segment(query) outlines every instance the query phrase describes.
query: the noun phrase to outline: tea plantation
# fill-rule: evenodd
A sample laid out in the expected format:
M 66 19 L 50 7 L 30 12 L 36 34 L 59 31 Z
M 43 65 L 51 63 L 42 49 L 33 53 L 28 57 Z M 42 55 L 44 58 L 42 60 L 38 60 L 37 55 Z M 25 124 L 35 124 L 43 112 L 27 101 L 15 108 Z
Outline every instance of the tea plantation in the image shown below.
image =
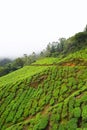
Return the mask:
M 65 57 L 62 56 L 62 55 L 58 58 L 47 58 L 36 61 L 35 63 L 29 66 L 26 66 L 21 69 L 20 69 L 0 78 L 0 130 L 86 130 L 87 128 L 87 48 L 86 48 L 79 51 L 72 53 L 71 53 Z

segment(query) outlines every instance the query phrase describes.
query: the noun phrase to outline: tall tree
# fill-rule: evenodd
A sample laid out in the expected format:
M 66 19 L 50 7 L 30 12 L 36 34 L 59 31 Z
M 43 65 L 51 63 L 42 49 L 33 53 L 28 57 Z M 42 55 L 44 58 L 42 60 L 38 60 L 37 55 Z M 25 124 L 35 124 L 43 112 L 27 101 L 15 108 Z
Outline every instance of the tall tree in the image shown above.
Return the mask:
M 84 30 L 86 33 L 87 31 L 87 24 Z
M 60 51 L 63 51 L 64 49 L 64 47 L 66 39 L 64 38 L 60 38 L 59 41 Z
M 47 46 L 46 51 L 46 56 L 49 57 L 51 53 L 51 44 L 50 42 Z

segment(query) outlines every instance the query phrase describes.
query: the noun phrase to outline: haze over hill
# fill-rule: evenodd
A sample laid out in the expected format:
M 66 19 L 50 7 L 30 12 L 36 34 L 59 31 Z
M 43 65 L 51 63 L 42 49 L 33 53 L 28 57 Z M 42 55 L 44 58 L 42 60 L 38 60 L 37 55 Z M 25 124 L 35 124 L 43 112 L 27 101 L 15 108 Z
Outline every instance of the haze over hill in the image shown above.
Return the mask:
M 21 56 L 24 54 L 31 54 L 33 51 L 36 52 L 40 51 L 46 47 L 49 42 L 58 41 L 59 38 L 63 37 L 67 38 L 73 35 L 77 32 L 81 32 L 85 26 L 87 22 L 87 18 L 86 15 L 87 9 L 86 4 L 87 6 L 87 1 L 85 0 L 65 0 L 67 1 L 61 0 L 43 0 L 45 1 L 37 0 L 31 0 L 33 1 L 27 0 L 14 0 L 16 1 L 8 0 L 9 1 L 5 0 L 4 1 L 0 1 L 0 57 L 16 57 Z
M 71 53 L 75 53 L 73 52 L 79 51 L 85 48 L 86 46 L 87 48 L 87 42 L 86 44 L 87 36 L 87 24 L 86 27 L 85 27 L 83 32 L 80 32 L 71 37 L 67 39 L 63 38 L 60 38 L 56 43 L 55 41 L 51 43 L 49 43 L 45 49 L 38 53 L 33 52 L 33 53 L 29 55 L 25 54 L 21 57 L 17 57 L 17 58 L 13 60 L 14 59 L 5 58 L 1 60 L 0 61 L 0 76 L 6 75 L 7 74 L 11 72 L 21 68 L 27 65 L 29 65 L 38 60 L 39 59 L 47 57 L 59 57 L 57 58 L 61 57 L 61 59 L 70 54 Z

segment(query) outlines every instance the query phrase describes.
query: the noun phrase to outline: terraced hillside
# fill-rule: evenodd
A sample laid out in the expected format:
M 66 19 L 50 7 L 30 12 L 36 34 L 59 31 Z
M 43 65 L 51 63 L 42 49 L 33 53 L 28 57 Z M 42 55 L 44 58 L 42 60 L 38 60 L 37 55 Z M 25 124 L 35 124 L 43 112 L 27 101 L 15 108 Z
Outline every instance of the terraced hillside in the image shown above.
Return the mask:
M 0 78 L 0 130 L 86 130 L 87 128 L 87 48 L 84 48 L 80 50 L 72 53 L 71 53 L 64 57 L 62 55 L 58 58 L 47 58 L 40 60 L 36 62 L 30 66 L 26 66 L 21 69 L 20 69 Z

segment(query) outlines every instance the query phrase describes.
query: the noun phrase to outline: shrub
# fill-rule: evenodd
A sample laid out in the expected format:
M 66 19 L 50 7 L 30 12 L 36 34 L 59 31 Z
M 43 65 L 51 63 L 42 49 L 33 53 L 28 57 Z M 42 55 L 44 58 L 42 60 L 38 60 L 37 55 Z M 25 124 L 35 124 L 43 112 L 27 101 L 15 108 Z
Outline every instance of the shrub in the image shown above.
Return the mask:
M 65 130 L 65 125 L 64 124 L 60 124 L 59 127 L 59 129 L 57 130 Z
M 50 102 L 51 107 L 54 103 L 54 101 L 53 97 L 50 101 Z
M 85 105 L 84 107 L 83 105 L 82 112 L 82 120 L 86 122 L 87 120 L 87 105 Z
M 64 118 L 68 115 L 67 110 L 67 102 L 64 102 L 64 103 L 62 111 L 61 117 Z
M 43 118 L 39 121 L 38 126 L 39 124 L 39 129 L 42 130 L 40 129 L 45 129 L 48 123 L 48 118 L 49 117 L 46 116 L 42 117 Z
M 58 124 L 53 124 L 52 129 L 53 130 L 58 130 Z
M 6 122 L 7 123 L 12 121 L 15 114 L 13 110 L 12 113 L 11 111 L 7 117 Z
M 69 101 L 69 118 L 72 118 L 73 114 L 73 110 L 75 101 L 75 98 L 73 97 L 71 97 Z
M 52 114 L 50 120 L 55 123 L 56 122 L 57 122 L 57 124 L 60 119 L 60 114 L 58 113 L 54 114 Z M 53 123 L 53 125 L 54 125 L 54 124 Z
M 81 111 L 80 107 L 76 107 L 73 111 L 74 117 L 79 118 L 81 115 Z
M 37 124 L 34 126 L 34 130 L 44 130 L 46 127 L 48 123 L 48 116 L 42 116 L 44 117 L 40 117 Z
M 83 122 L 82 123 L 82 128 L 85 128 L 82 130 L 87 130 L 87 123 Z
M 58 98 L 59 90 L 57 89 L 58 90 L 54 89 L 53 94 L 53 96 Z
M 73 118 L 67 122 L 66 127 L 67 130 L 76 130 L 77 126 L 77 119 L 75 118 Z
M 25 108 L 23 116 L 25 117 L 29 116 L 29 110 L 27 106 L 26 109 Z
M 67 92 L 67 88 L 65 84 L 63 84 L 60 91 L 60 95 L 63 94 L 65 94 Z

